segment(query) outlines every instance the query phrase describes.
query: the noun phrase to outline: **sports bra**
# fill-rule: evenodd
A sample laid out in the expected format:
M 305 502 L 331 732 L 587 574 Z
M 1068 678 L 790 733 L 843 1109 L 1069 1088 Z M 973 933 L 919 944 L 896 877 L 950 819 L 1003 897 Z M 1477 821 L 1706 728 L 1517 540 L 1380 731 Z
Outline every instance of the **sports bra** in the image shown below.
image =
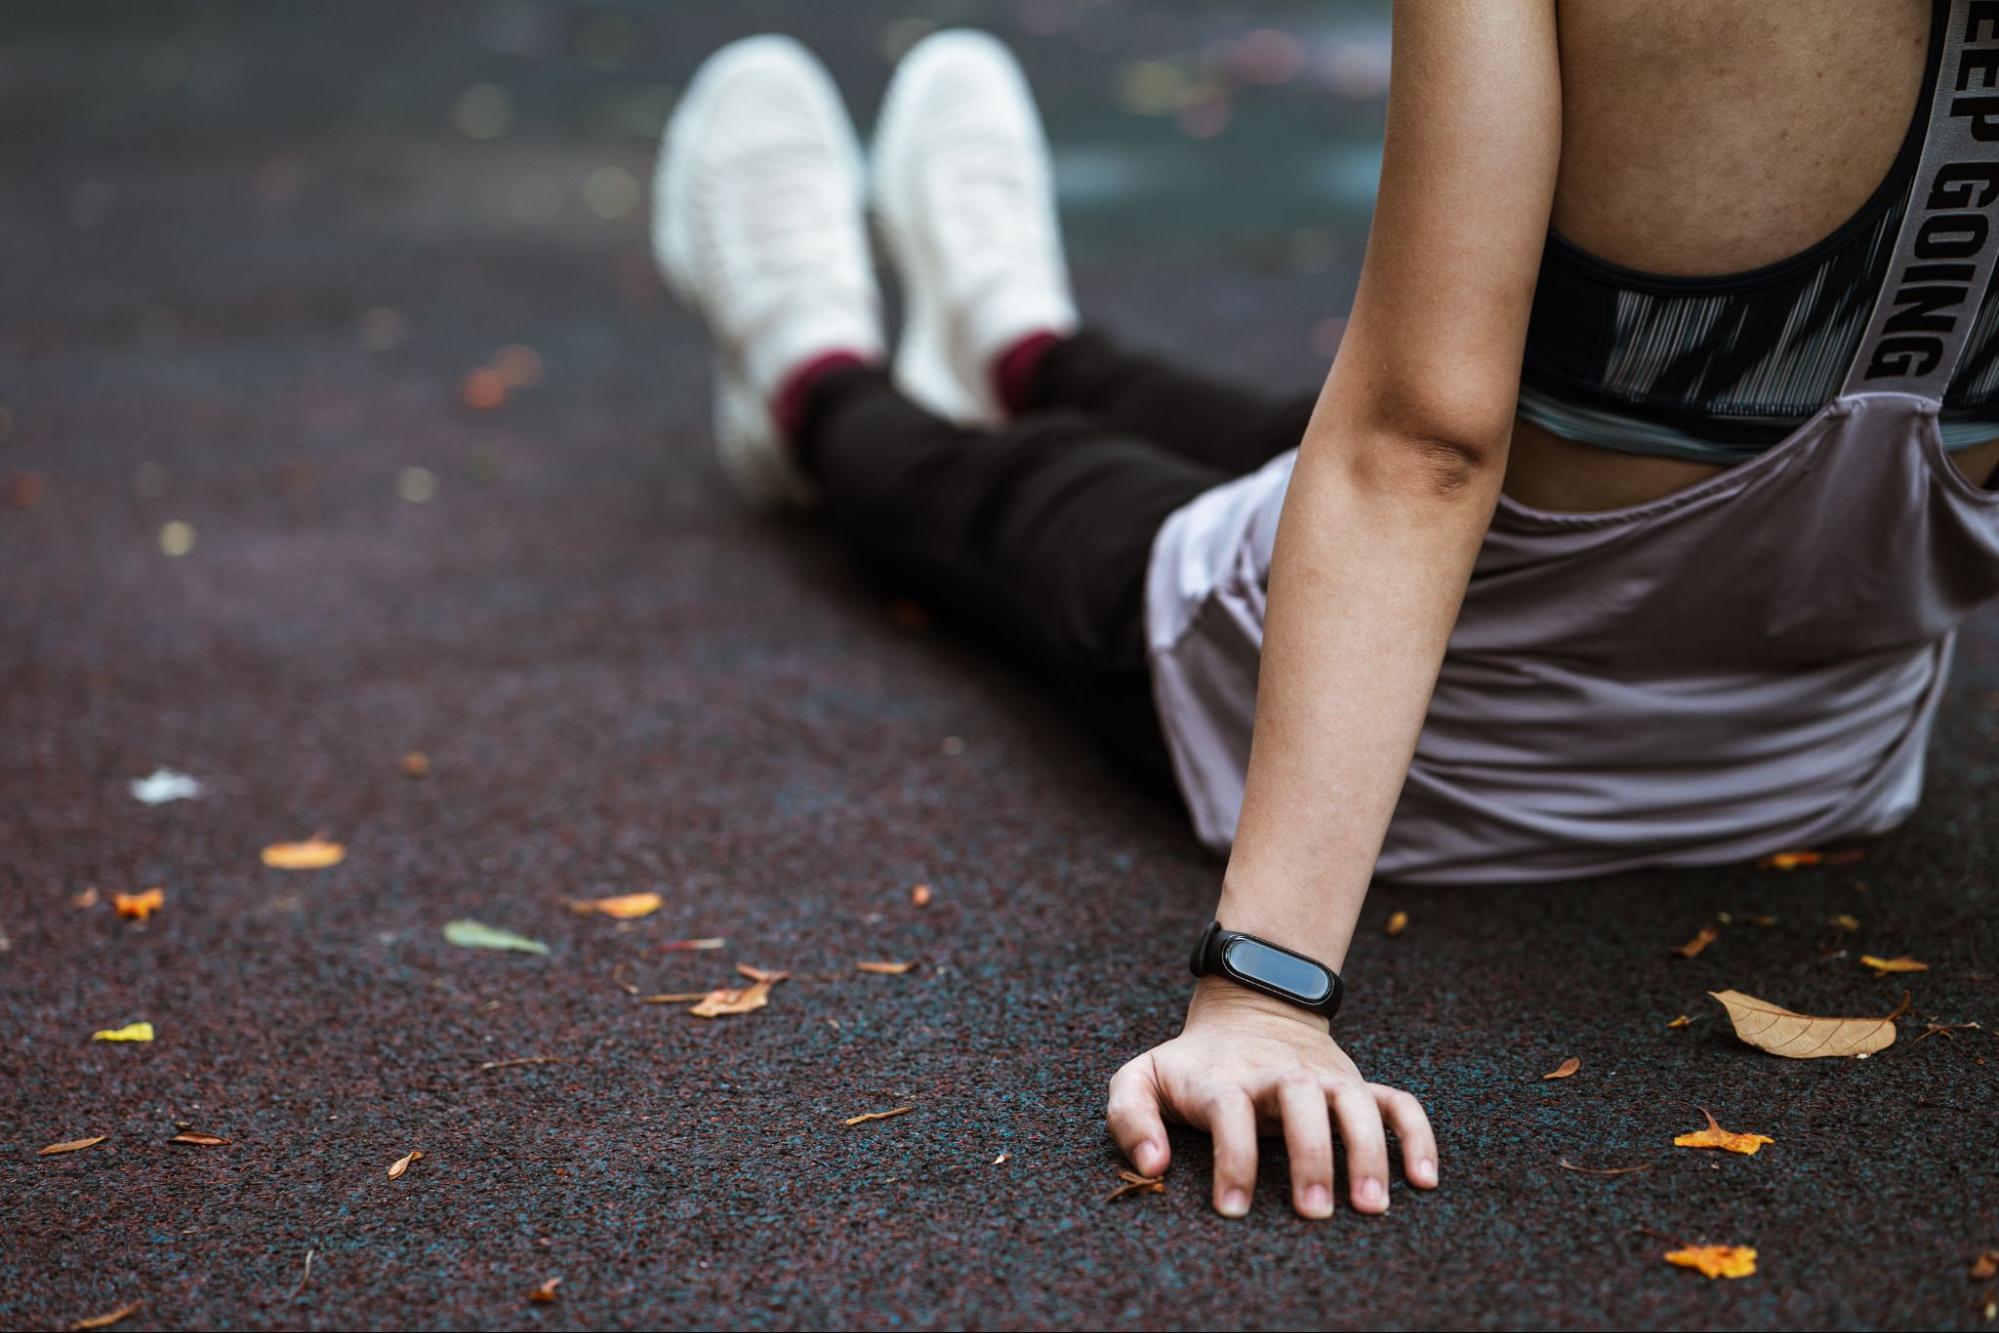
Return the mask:
M 1645 274 L 1596 257 L 1549 229 L 1527 332 L 1518 412 L 1522 418 L 1559 436 L 1620 451 L 1724 464 L 1747 461 L 1782 440 L 1837 394 L 1888 268 L 1922 149 L 1941 57 L 1948 0 L 1934 0 L 1923 89 L 1894 164 L 1862 208 L 1828 236 L 1793 256 L 1741 273 L 1712 278 Z M 1999 301 L 1992 300 L 1996 284 L 1987 286 L 1963 356 L 1943 400 L 1940 425 L 1946 447 L 1964 447 L 1999 435 Z

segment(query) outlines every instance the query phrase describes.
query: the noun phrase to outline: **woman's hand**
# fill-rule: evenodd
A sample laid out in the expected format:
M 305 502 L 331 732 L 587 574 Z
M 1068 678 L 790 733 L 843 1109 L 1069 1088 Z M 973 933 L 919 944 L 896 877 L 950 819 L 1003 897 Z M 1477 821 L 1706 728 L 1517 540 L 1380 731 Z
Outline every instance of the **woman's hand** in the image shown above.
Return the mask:
M 1324 1218 L 1333 1212 L 1333 1119 L 1346 1146 L 1351 1203 L 1357 1211 L 1376 1214 L 1388 1208 L 1388 1160 L 1383 1121 L 1400 1142 L 1406 1178 L 1419 1188 L 1434 1188 L 1438 1181 L 1435 1139 L 1420 1103 L 1409 1093 L 1366 1081 L 1331 1037 L 1326 1019 L 1212 976 L 1199 981 L 1181 1034 L 1126 1064 L 1111 1081 L 1108 1110 L 1109 1128 L 1134 1168 L 1149 1176 L 1163 1175 L 1170 1162 L 1166 1120 L 1208 1131 L 1214 1144 L 1213 1206 L 1225 1216 L 1242 1217 L 1248 1210 L 1256 1181 L 1259 1131 L 1282 1129 L 1289 1155 L 1293 1206 L 1303 1217 Z

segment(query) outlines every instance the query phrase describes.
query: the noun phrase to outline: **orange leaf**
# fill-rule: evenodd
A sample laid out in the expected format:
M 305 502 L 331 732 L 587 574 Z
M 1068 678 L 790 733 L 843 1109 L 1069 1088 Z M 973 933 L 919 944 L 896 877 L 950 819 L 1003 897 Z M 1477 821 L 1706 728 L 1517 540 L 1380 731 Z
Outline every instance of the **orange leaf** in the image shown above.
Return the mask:
M 1692 1020 L 1687 1016 L 1683 1014 L 1665 1024 L 1670 1029 L 1677 1029 L 1689 1027 Z
M 1692 959 L 1704 951 L 1719 936 L 1719 929 L 1712 925 L 1702 927 L 1695 936 L 1684 944 L 1675 948 L 1671 952 L 1683 958 Z
M 1969 1271 L 1969 1279 L 1975 1282 L 1985 1282 L 1999 1276 L 1999 1250 L 1989 1250 L 1980 1254 L 1974 1261 Z
M 430 773 L 431 763 L 425 752 L 413 750 L 406 753 L 401 762 L 404 773 L 411 779 L 422 779 Z
M 172 1138 L 168 1142 L 200 1146 L 223 1146 L 231 1144 L 229 1139 L 204 1133 L 183 1131 Z
M 95 1136 L 76 1140 L 53 1143 L 39 1150 L 38 1155 L 45 1156 L 64 1154 L 83 1150 L 105 1141 L 108 1136 Z
M 1105 1198 L 1105 1202 L 1111 1202 L 1128 1194 L 1143 1193 L 1163 1193 L 1165 1189 L 1163 1178 L 1157 1177 L 1149 1177 L 1121 1168 L 1118 1174 L 1123 1183 L 1111 1191 Z
M 1385 934 L 1391 937 L 1399 936 L 1405 931 L 1409 923 L 1408 912 L 1399 910 L 1394 912 L 1388 917 L 1384 927 Z
M 387 1178 L 392 1181 L 401 1178 L 409 1169 L 413 1163 L 422 1159 L 425 1154 L 420 1150 L 413 1150 L 405 1156 L 396 1160 L 387 1170 Z
M 1738 991 L 1709 992 L 1727 1011 L 1737 1036 L 1747 1043 L 1775 1055 L 1796 1059 L 1868 1055 L 1891 1046 L 1896 1038 L 1895 1018 L 1902 1010 L 1883 1018 L 1831 1018 L 1802 1015 Z
M 143 1306 L 143 1301 L 135 1301 L 107 1313 L 75 1321 L 69 1327 L 73 1333 L 88 1333 L 88 1331 L 109 1327 L 125 1319 L 139 1310 Z
M 1757 1251 L 1751 1247 L 1720 1245 L 1709 1245 L 1683 1248 L 1664 1254 L 1665 1261 L 1677 1266 L 1697 1270 L 1709 1278 L 1739 1278 L 1754 1274 Z
M 141 893 L 133 895 L 120 892 L 114 894 L 114 908 L 120 918 L 147 921 L 151 914 L 163 906 L 165 897 L 163 887 L 155 886 Z
M 657 911 L 663 904 L 663 897 L 658 892 L 641 892 L 586 900 L 569 900 L 568 907 L 581 915 L 600 914 L 620 919 L 631 919 L 643 917 Z
M 322 835 L 316 834 L 310 838 L 300 842 L 275 844 L 264 848 L 261 854 L 263 864 L 269 867 L 288 870 L 310 870 L 327 868 L 340 863 L 346 855 L 344 845 L 323 839 Z
M 562 1280 L 560 1276 L 548 1279 L 529 1292 L 527 1298 L 531 1302 L 541 1304 L 550 1304 L 556 1300 L 556 1288 Z
M 87 909 L 95 906 L 100 899 L 99 890 L 93 886 L 72 896 L 71 900 L 72 906 L 78 909 Z
M 860 1114 L 843 1120 L 843 1125 L 851 1127 L 864 1123 L 888 1119 L 912 1112 L 916 1108 L 912 1105 L 904 1105 L 885 1111 Z
M 1542 1081 L 1569 1078 L 1579 1071 L 1581 1064 L 1579 1058 L 1571 1057 L 1566 1059 L 1555 1069 L 1541 1076 Z
M 927 883 L 920 883 L 911 888 L 911 902 L 918 907 L 925 907 L 932 901 L 933 895 L 931 888 Z
M 1680 1135 L 1673 1140 L 1674 1146 L 1701 1149 L 1719 1149 L 1745 1155 L 1754 1155 L 1762 1146 L 1776 1141 L 1765 1135 L 1734 1132 L 1722 1129 L 1711 1113 L 1702 1108 L 1708 1122 L 1707 1128 L 1698 1132 Z
M 1904 954 L 1893 958 L 1882 958 L 1871 955 L 1862 955 L 1859 960 L 1861 964 L 1870 968 L 1877 977 L 1896 974 L 1922 972 L 1929 970 L 1929 965 Z
M 885 975 L 901 975 L 911 971 L 918 965 L 913 961 L 862 961 L 856 964 L 857 970 L 866 973 Z
M 1781 852 L 1765 857 L 1758 861 L 1758 868 L 1788 871 L 1799 868 L 1853 863 L 1865 858 L 1864 849 L 1850 849 L 1841 852 L 1825 853 L 1814 850 L 1804 850 Z

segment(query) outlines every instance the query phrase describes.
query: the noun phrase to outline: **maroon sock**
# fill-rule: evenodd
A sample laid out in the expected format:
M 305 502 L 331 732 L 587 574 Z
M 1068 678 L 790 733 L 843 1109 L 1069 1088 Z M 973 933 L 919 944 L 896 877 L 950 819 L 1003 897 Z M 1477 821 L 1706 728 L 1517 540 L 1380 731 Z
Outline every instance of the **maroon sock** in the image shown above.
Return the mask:
M 797 366 L 784 377 L 771 401 L 772 416 L 786 440 L 795 439 L 804 422 L 805 410 L 812 392 L 828 374 L 839 370 L 876 364 L 874 358 L 849 349 L 835 349 L 817 355 Z
M 993 360 L 991 374 L 993 387 L 1005 412 L 1010 416 L 1018 416 L 1033 407 L 1035 383 L 1043 360 L 1049 351 L 1063 339 L 1060 334 L 1044 330 L 1029 334 L 1017 340 Z

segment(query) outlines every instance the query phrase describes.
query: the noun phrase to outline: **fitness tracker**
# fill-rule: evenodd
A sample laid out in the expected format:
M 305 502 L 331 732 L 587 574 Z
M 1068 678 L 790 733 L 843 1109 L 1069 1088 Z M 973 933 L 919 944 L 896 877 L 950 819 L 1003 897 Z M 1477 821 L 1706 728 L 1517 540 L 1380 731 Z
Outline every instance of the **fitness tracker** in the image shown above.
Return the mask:
M 1343 999 L 1343 983 L 1337 972 L 1305 956 L 1253 936 L 1224 929 L 1217 921 L 1210 921 L 1194 948 L 1190 967 L 1194 976 L 1221 975 L 1246 987 L 1272 996 L 1332 1019 Z

